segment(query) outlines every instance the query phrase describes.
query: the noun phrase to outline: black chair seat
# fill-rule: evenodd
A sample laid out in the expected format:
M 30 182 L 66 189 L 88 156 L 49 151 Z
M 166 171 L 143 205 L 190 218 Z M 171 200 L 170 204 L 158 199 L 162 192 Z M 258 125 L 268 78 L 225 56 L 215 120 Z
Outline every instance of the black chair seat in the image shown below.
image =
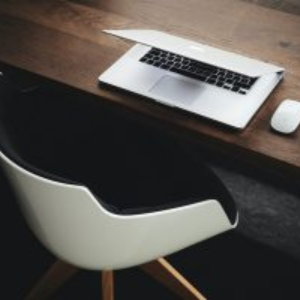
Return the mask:
M 236 211 L 234 202 L 219 178 L 204 164 L 195 161 L 169 136 L 154 129 L 126 119 L 100 108 L 96 103 L 70 93 L 61 93 L 51 89 L 43 88 L 27 94 L 15 94 L 6 101 L 2 101 L 1 113 L 4 124 L 3 128 L 8 128 L 13 139 L 9 141 L 5 140 L 5 132 L 2 132 L 1 146 L 11 155 L 15 155 L 21 164 L 48 178 L 57 179 L 66 182 L 80 183 L 88 187 L 108 209 L 121 214 L 131 214 L 155 211 L 210 199 L 218 199 L 233 223 L 236 217 Z

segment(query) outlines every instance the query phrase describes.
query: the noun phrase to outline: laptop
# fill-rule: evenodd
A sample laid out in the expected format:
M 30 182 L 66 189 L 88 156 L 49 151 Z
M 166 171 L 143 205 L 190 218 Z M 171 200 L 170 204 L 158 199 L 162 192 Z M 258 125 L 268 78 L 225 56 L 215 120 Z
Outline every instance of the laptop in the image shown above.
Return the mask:
M 244 129 L 254 115 L 283 77 L 284 69 L 278 66 L 182 38 L 163 32 L 152 30 L 136 30 L 104 30 L 105 33 L 136 42 L 136 44 L 102 74 L 98 77 L 100 82 L 108 85 L 144 96 L 155 101 L 171 107 L 180 109 L 227 125 L 239 129 Z

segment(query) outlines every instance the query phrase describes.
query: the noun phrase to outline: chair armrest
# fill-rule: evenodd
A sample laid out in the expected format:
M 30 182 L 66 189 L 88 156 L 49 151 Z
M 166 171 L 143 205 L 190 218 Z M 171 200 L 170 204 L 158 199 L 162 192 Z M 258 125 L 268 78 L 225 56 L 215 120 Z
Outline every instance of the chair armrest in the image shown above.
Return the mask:
M 170 254 L 202 241 L 218 234 L 234 228 L 237 224 L 237 220 L 232 224 L 219 202 L 215 200 L 208 200 L 193 204 L 153 213 L 148 213 L 140 215 L 125 216 L 113 215 L 111 217 L 113 221 L 115 230 L 113 234 L 116 238 L 119 247 L 124 248 L 124 245 L 130 245 L 130 247 L 126 247 L 127 252 L 127 263 L 136 265 L 162 257 Z

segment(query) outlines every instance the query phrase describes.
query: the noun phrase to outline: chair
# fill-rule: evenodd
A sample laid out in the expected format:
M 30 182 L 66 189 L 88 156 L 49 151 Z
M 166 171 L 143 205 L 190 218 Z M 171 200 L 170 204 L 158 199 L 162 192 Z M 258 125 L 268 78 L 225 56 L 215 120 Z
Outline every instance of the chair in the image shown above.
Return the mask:
M 169 288 L 184 299 L 206 299 L 191 284 L 168 263 L 163 257 L 233 228 L 237 225 L 238 214 L 233 200 L 222 183 L 212 171 L 203 164 L 193 161 L 174 139 L 157 131 L 127 120 L 120 120 L 119 115 L 112 118 L 96 109 L 97 105 L 88 100 L 53 92 L 51 87 L 23 93 L 7 83 L 2 75 L 0 81 L 0 163 L 16 195 L 25 218 L 38 240 L 58 259 L 25 299 L 46 299 L 81 269 L 102 271 L 102 293 L 105 300 L 113 300 L 113 270 L 137 266 Z

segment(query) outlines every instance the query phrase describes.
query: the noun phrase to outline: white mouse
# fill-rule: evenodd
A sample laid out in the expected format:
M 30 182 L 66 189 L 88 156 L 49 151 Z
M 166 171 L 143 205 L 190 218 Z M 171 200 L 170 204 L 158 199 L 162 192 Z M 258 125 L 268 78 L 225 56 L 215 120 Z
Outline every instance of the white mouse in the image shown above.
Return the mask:
M 292 133 L 296 130 L 300 123 L 300 102 L 299 102 L 295 100 L 285 99 L 287 100 L 282 101 L 275 111 L 271 119 L 271 127 L 275 130 L 281 133 L 287 134 L 291 134 Z

